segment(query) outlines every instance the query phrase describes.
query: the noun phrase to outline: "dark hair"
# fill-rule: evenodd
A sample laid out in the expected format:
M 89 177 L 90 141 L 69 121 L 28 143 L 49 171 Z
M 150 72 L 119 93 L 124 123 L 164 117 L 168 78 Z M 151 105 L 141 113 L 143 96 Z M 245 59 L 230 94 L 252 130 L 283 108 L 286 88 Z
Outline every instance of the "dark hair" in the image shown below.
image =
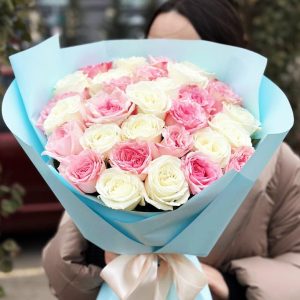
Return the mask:
M 235 9 L 228 0 L 172 0 L 166 2 L 159 7 L 152 18 L 146 31 L 146 36 L 148 36 L 151 26 L 155 19 L 160 14 L 175 11 L 188 19 L 191 23 L 201 38 L 201 39 L 245 48 L 247 43 L 244 36 L 244 32 L 241 20 Z

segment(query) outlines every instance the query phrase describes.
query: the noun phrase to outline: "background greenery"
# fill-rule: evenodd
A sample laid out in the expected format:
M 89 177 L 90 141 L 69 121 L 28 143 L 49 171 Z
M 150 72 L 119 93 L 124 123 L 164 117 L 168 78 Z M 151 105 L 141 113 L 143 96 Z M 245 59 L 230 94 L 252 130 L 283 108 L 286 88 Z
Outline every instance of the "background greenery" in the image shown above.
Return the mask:
M 292 105 L 295 116 L 295 124 L 287 139 L 290 145 L 300 154 L 300 0 L 231 0 L 238 8 L 245 25 L 245 29 L 249 40 L 249 47 L 254 50 L 262 54 L 268 58 L 267 76 L 280 86 L 287 95 Z
M 30 45 L 31 38 L 28 26 L 28 9 L 34 5 L 34 2 L 30 0 L 0 0 L 0 65 L 1 69 L 0 76 L 0 105 L 6 87 L 4 81 L 3 68 L 8 65 L 8 56 L 20 50 L 25 44 Z M 0 124 L 1 122 L 1 116 L 0 118 Z
M 16 51 L 20 50 L 24 42 L 30 42 L 31 38 L 26 23 L 28 17 L 27 10 L 32 3 L 32 1 L 24 0 L 17 0 L 13 1 L 7 0 L 0 0 L 0 67 L 7 66 L 7 57 Z M 1 219 L 8 217 L 19 209 L 22 205 L 25 192 L 23 188 L 19 184 L 10 182 L 6 180 L 5 175 L 2 169 L 0 160 L 0 239 L 1 237 Z M 13 258 L 19 253 L 20 249 L 17 243 L 11 239 L 5 239 L 0 242 L 0 272 L 10 272 L 13 267 Z M 0 106 L 5 87 L 0 84 Z M 5 297 L 5 292 L 0 284 L 0 297 Z
M 25 41 L 29 43 L 31 39 L 27 28 L 26 23 L 28 16 L 26 12 L 29 7 L 33 5 L 33 0 L 0 0 L 0 63 L 5 61 L 8 55 L 16 51 L 20 50 L 20 45 Z
M 18 245 L 13 239 L 9 239 L 1 240 L 1 219 L 8 217 L 12 214 L 16 212 L 23 204 L 23 198 L 25 191 L 22 186 L 17 183 L 13 183 L 7 182 L 3 171 L 0 164 L 0 272 L 10 272 L 13 267 L 13 258 L 21 251 Z M 0 298 L 5 296 L 5 290 L 0 286 Z

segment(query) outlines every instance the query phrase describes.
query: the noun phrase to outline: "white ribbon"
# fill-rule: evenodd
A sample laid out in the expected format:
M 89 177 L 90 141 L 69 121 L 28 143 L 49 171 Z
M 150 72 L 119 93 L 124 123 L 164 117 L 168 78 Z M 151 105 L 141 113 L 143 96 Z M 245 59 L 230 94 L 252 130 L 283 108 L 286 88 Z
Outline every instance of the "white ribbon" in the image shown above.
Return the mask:
M 173 283 L 175 284 L 178 298 L 180 300 L 193 300 L 207 283 L 204 273 L 200 270 L 187 258 L 183 255 L 177 254 L 144 254 L 140 255 L 121 255 L 117 257 L 106 266 L 101 272 L 101 276 L 114 291 L 118 295 L 121 300 L 166 300 L 169 291 Z

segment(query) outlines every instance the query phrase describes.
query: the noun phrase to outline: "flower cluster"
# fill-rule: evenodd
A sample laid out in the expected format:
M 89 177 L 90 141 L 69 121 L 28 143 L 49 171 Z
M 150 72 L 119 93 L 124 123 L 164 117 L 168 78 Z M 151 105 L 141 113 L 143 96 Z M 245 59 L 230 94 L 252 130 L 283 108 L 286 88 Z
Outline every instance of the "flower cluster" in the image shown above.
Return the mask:
M 231 169 L 240 170 L 254 152 L 250 138 L 260 125 L 250 112 L 241 106 L 242 100 L 229 86 L 192 64 L 185 62 L 177 62 L 164 58 L 131 57 L 84 67 L 58 81 L 54 89 L 54 94 L 40 115 L 37 125 L 47 136 L 47 142 L 44 153 L 60 162 L 58 170 L 65 179 L 82 192 L 91 194 L 96 193 L 105 205 L 114 209 L 134 210 L 137 205 L 151 204 L 159 209 L 170 210 L 185 203 L 191 196 L 201 192 L 205 188 Z

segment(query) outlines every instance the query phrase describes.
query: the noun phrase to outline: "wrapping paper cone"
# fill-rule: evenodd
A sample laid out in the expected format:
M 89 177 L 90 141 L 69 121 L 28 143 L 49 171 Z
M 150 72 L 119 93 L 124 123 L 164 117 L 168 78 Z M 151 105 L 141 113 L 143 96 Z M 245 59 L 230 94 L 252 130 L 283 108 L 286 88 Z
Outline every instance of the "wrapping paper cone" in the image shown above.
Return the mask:
M 16 78 L 5 94 L 3 105 L 3 116 L 6 124 L 71 217 L 85 238 L 105 250 L 122 254 L 157 253 L 178 253 L 202 256 L 207 256 L 254 184 L 259 175 L 283 140 L 293 124 L 293 114 L 287 98 L 279 88 L 263 75 L 267 60 L 258 54 L 244 49 L 203 41 L 147 40 L 129 40 L 100 42 L 62 49 L 59 45 L 59 38 L 55 36 L 32 48 L 14 55 L 10 59 Z M 189 61 L 208 71 L 216 74 L 217 78 L 229 84 L 243 99 L 243 104 L 261 123 L 262 129 L 255 137 L 260 140 L 253 155 L 239 174 L 232 170 L 215 182 L 175 211 L 163 212 L 130 212 L 113 210 L 105 206 L 95 198 L 78 192 L 54 169 L 52 160 L 41 156 L 46 140 L 35 124 L 42 109 L 51 97 L 53 87 L 59 79 L 83 66 L 116 59 L 121 57 L 144 56 L 148 55 L 169 57 L 178 61 Z M 101 293 L 106 291 L 104 286 Z

